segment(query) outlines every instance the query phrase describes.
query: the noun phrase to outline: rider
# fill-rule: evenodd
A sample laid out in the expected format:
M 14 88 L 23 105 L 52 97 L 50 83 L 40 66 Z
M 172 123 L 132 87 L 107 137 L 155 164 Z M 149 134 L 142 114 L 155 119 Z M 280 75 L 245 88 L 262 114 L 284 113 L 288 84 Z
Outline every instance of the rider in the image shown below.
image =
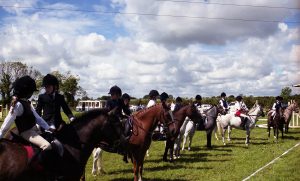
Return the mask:
M 276 101 L 273 105 L 270 111 L 273 118 L 276 114 L 276 111 L 280 109 L 281 107 L 282 109 L 282 105 L 283 97 L 279 96 L 277 96 L 276 99 Z
M 181 97 L 178 96 L 175 100 L 176 103 L 175 104 L 174 110 L 173 111 L 175 112 L 179 110 L 182 106 L 182 102 L 183 102 Z
M 123 160 L 126 162 L 127 155 L 126 148 L 128 146 L 126 146 L 128 138 L 126 138 L 122 130 L 121 125 L 121 121 L 124 117 L 122 113 L 122 111 L 123 111 L 125 115 L 129 116 L 131 113 L 130 109 L 129 111 L 129 106 L 125 105 L 123 100 L 121 99 L 122 91 L 119 87 L 115 85 L 116 86 L 111 87 L 109 93 L 107 93 L 111 95 L 111 99 L 106 103 L 106 108 L 110 111 L 109 114 L 114 110 L 114 114 L 120 119 L 116 121 L 111 123 L 116 132 L 119 136 L 119 140 L 116 140 L 115 143 L 116 148 L 117 146 L 117 151 L 124 156 Z
M 159 92 L 156 90 L 151 90 L 149 93 L 149 99 L 150 99 L 146 107 L 148 108 L 156 104 L 156 100 L 159 95 Z
M 124 93 L 121 98 L 122 98 L 122 99 L 125 109 L 128 111 L 124 112 L 123 110 L 123 116 L 127 118 L 131 115 L 131 111 L 130 110 L 129 105 L 131 98 L 129 95 L 130 94 Z
M 223 92 L 221 94 L 221 99 L 219 100 L 219 104 L 222 106 L 225 111 L 226 114 L 228 111 L 228 103 L 226 99 L 226 94 L 227 93 Z
M 204 114 L 202 109 L 200 109 L 200 111 L 202 118 L 198 124 L 197 122 L 198 126 L 197 126 L 200 130 L 204 129 L 204 124 L 206 119 L 206 115 Z M 200 107 L 201 108 L 202 103 L 202 99 L 201 94 L 200 96 L 199 94 L 195 96 L 195 99 L 194 104 L 198 109 L 198 111 Z
M 39 130 L 37 124 L 46 130 L 51 132 L 52 130 L 44 119 L 40 117 L 31 105 L 31 103 L 28 99 L 33 95 L 34 91 L 37 91 L 35 81 L 29 76 L 24 76 L 17 79 L 13 84 L 13 95 L 14 95 L 10 110 L 3 123 L 0 130 L 0 138 L 2 138 L 7 132 L 13 123 L 15 122 L 19 135 L 26 140 L 42 149 L 43 151 L 50 150 L 54 147 L 58 154 L 62 157 L 63 152 L 59 149 L 57 140 L 52 141 L 51 144 L 46 140 L 38 134 Z
M 243 129 L 245 126 L 246 122 L 248 118 L 246 114 L 244 113 L 248 112 L 248 109 L 246 105 L 243 101 L 242 95 L 241 97 L 240 95 L 236 97 L 235 108 L 235 116 L 237 116 L 241 118 L 241 125 L 240 125 Z
M 54 129 L 59 129 L 62 125 L 66 124 L 65 123 L 62 118 L 61 113 L 61 108 L 68 117 L 70 121 L 74 121 L 74 117 L 72 113 L 65 100 L 64 96 L 59 93 L 59 82 L 57 78 L 53 75 L 51 74 L 47 74 L 43 79 L 42 86 L 45 87 L 45 93 L 39 95 L 36 110 L 37 113 L 42 116 L 44 120 L 46 120 L 50 127 Z

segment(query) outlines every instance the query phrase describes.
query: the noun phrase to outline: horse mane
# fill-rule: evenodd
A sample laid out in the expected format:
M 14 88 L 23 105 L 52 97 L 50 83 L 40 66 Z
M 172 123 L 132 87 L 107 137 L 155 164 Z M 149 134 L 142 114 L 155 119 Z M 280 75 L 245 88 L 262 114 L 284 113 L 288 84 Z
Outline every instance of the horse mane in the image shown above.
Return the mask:
M 70 124 L 75 125 L 79 125 L 77 124 L 83 125 L 87 124 L 89 121 L 90 120 L 95 118 L 101 115 L 108 115 L 108 109 L 104 109 L 106 108 L 102 109 L 96 109 L 90 110 L 86 112 L 85 112 L 79 116 L 74 119 L 75 120 L 70 123 Z
M 146 113 L 151 109 L 161 104 L 159 103 L 156 104 L 149 107 L 136 112 L 137 113 L 132 114 L 135 116 L 139 116 L 142 115 Z

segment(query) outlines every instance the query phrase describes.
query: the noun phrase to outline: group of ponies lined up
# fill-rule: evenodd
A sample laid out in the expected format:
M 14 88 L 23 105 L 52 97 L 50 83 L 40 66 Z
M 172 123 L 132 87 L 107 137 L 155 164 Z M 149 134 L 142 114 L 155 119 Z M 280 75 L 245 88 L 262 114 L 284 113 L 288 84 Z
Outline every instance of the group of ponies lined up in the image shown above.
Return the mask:
M 39 162 L 38 156 L 32 155 L 28 152 L 28 145 L 25 146 L 21 143 L 6 139 L 0 139 L 0 181 L 31 180 L 58 180 L 75 181 L 80 179 L 84 172 L 85 166 L 92 152 L 94 157 L 92 174 L 104 172 L 101 163 L 103 149 L 100 145 L 112 145 L 119 137 L 116 132 L 111 123 L 118 119 L 114 114 L 108 114 L 108 110 L 104 109 L 99 109 L 86 112 L 71 123 L 66 125 L 60 130 L 55 133 L 55 137 L 63 144 L 64 150 L 63 157 L 58 157 L 50 153 L 48 162 L 41 165 Z M 211 149 L 211 136 L 217 125 L 222 129 L 222 140 L 225 145 L 225 131 L 230 127 L 234 127 L 240 129 L 246 129 L 246 145 L 249 145 L 250 135 L 250 130 L 254 128 L 259 116 L 264 116 L 263 108 L 256 102 L 247 114 L 248 118 L 244 128 L 241 127 L 241 119 L 231 114 L 226 114 L 222 107 L 214 105 L 205 111 L 201 111 L 192 103 L 183 106 L 175 112 L 170 111 L 170 107 L 164 104 L 157 104 L 151 107 L 135 112 L 131 117 L 132 122 L 131 135 L 128 141 L 128 155 L 133 164 L 134 181 L 142 181 L 143 166 L 145 155 L 151 144 L 153 132 L 158 124 L 162 124 L 166 130 L 167 138 L 163 155 L 163 161 L 174 161 L 174 148 L 176 159 L 180 156 L 180 147 L 182 138 L 185 143 L 189 134 L 196 132 L 192 129 L 197 124 L 200 130 L 206 131 L 207 137 L 207 147 Z M 297 103 L 295 102 L 286 109 L 286 117 L 290 116 L 288 111 L 299 110 Z M 191 142 L 191 136 L 190 138 L 189 149 Z M 185 148 L 183 143 L 182 149 Z
M 189 150 L 191 145 L 193 135 L 196 129 L 196 124 L 199 130 L 206 132 L 207 142 L 207 148 L 212 149 L 211 141 L 212 135 L 214 131 L 217 126 L 217 119 L 219 123 L 220 121 L 224 130 L 226 130 L 228 126 L 236 126 L 237 128 L 244 129 L 240 127 L 241 121 L 239 117 L 232 116 L 232 117 L 226 119 L 222 118 L 228 116 L 225 111 L 221 106 L 217 105 L 213 105 L 207 109 L 202 109 L 201 107 L 197 107 L 193 104 L 189 104 L 182 107 L 173 113 L 174 121 L 168 124 L 173 125 L 172 129 L 174 129 L 172 134 L 167 135 L 167 139 L 165 145 L 165 150 L 163 154 L 163 161 L 168 161 L 172 162 L 175 158 L 180 158 L 181 143 L 183 139 L 183 143 L 182 150 L 184 150 L 185 143 L 189 136 Z M 247 139 L 246 137 L 246 142 L 248 145 L 250 136 L 250 131 L 254 126 L 259 116 L 264 116 L 263 109 L 259 104 L 255 104 L 249 112 L 249 119 L 246 125 L 248 129 L 246 129 Z M 93 153 L 93 163 L 92 174 L 96 175 L 99 173 L 106 173 L 103 169 L 102 160 L 102 154 L 103 150 L 100 148 L 96 148 Z M 169 160 L 168 157 L 168 152 L 169 154 Z
M 230 141 L 231 128 L 233 128 L 245 130 L 246 134 L 246 138 L 245 143 L 247 147 L 250 142 L 250 131 L 254 128 L 259 117 L 264 117 L 265 115 L 263 109 L 263 107 L 256 102 L 247 114 L 246 122 L 242 128 L 241 123 L 241 118 L 234 115 L 234 111 L 230 111 L 226 114 L 225 110 L 221 106 L 217 106 L 213 105 L 208 108 L 197 107 L 191 104 L 184 106 L 176 112 L 173 112 L 174 120 L 173 124 L 176 131 L 171 135 L 173 136 L 168 136 L 165 145 L 165 150 L 163 156 L 163 161 L 168 161 L 172 162 L 175 158 L 180 158 L 180 151 L 185 149 L 185 144 L 189 139 L 188 150 L 190 150 L 193 137 L 196 130 L 205 131 L 207 136 L 207 148 L 212 149 L 211 140 L 212 134 L 215 133 L 216 140 L 218 140 L 217 131 L 222 135 L 222 141 L 225 146 L 225 134 L 228 129 L 228 141 Z M 293 100 L 290 105 L 282 111 L 281 123 L 278 123 L 278 120 L 274 118 L 268 118 L 269 133 L 270 131 L 270 127 L 274 127 L 274 134 L 275 136 L 276 125 L 281 125 L 284 123 L 287 128 L 293 111 L 299 111 L 298 104 Z M 102 159 L 102 154 L 103 150 L 100 148 L 96 148 L 93 153 L 93 165 L 92 174 L 95 175 L 106 172 L 103 170 Z M 169 160 L 167 159 L 168 155 L 169 150 Z M 288 131 L 288 128 L 284 130 Z

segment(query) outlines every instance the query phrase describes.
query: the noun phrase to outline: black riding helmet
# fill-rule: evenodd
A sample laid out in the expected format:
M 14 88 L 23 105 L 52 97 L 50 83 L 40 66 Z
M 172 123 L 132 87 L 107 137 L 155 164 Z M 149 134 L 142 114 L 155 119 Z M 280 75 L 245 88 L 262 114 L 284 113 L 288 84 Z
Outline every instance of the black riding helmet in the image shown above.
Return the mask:
M 59 87 L 59 82 L 57 78 L 53 75 L 51 74 L 47 74 L 43 79 L 42 86 L 44 87 L 50 85 L 57 86 L 58 89 Z
M 221 95 L 221 97 L 226 97 L 226 93 L 224 92 L 222 92 Z
M 241 97 L 240 95 L 236 97 L 237 102 L 238 101 L 241 101 L 243 99 L 242 96 Z
M 277 95 L 276 100 L 282 101 L 283 99 L 283 97 L 279 96 L 278 97 Z
M 175 101 L 178 102 L 182 102 L 182 98 L 181 97 L 177 97 Z
M 167 100 L 169 97 L 169 95 L 167 93 L 163 92 L 160 96 L 160 100 L 163 101 Z
M 116 85 L 112 87 L 111 87 L 108 94 L 116 94 L 121 96 L 122 94 L 122 92 L 120 88 Z
M 154 98 L 153 97 L 159 96 L 159 92 L 156 90 L 151 90 L 149 93 L 150 98 Z
M 196 95 L 195 99 L 198 101 L 203 99 L 202 98 L 200 95 Z
M 132 98 L 128 95 L 130 94 L 125 93 L 122 95 L 122 99 L 126 99 L 130 100 Z
M 28 96 L 31 96 L 34 91 L 37 91 L 35 80 L 33 79 L 29 76 L 23 76 L 23 77 L 16 79 L 16 80 L 13 84 L 13 95 L 17 96 L 19 98 L 28 98 Z

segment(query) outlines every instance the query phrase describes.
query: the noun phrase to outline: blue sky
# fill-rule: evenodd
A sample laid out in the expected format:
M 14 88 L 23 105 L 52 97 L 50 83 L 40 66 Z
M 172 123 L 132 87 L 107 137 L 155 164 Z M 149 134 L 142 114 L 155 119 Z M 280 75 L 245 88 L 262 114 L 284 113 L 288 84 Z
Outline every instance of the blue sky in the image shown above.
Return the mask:
M 9 61 L 18 60 L 33 66 L 44 74 L 57 70 L 63 72 L 69 71 L 80 77 L 80 85 L 87 91 L 88 95 L 95 98 L 107 94 L 108 89 L 115 84 L 120 86 L 122 90 L 136 97 L 142 97 L 152 89 L 156 89 L 160 92 L 164 91 L 175 96 L 193 97 L 197 94 L 204 96 L 216 96 L 224 91 L 228 94 L 236 95 L 240 94 L 261 96 L 266 95 L 278 95 L 283 87 L 300 83 L 300 23 L 287 23 L 299 21 L 300 7 L 300 2 L 296 0 L 283 1 L 279 0 L 272 1 L 266 0 L 249 1 L 227 0 L 211 0 L 204 3 L 181 3 L 173 1 L 139 0 L 116 0 L 108 1 L 84 0 L 78 1 L 70 0 L 66 1 L 28 0 L 0 0 L 0 61 Z M 293 93 L 300 93 L 299 89 L 293 88 Z M 229 6 L 224 4 L 247 5 L 245 6 Z M 108 12 L 120 12 L 123 14 L 112 14 Z M 289 8 L 269 8 L 271 7 L 291 7 Z M 261 22 L 271 20 L 276 22 Z

